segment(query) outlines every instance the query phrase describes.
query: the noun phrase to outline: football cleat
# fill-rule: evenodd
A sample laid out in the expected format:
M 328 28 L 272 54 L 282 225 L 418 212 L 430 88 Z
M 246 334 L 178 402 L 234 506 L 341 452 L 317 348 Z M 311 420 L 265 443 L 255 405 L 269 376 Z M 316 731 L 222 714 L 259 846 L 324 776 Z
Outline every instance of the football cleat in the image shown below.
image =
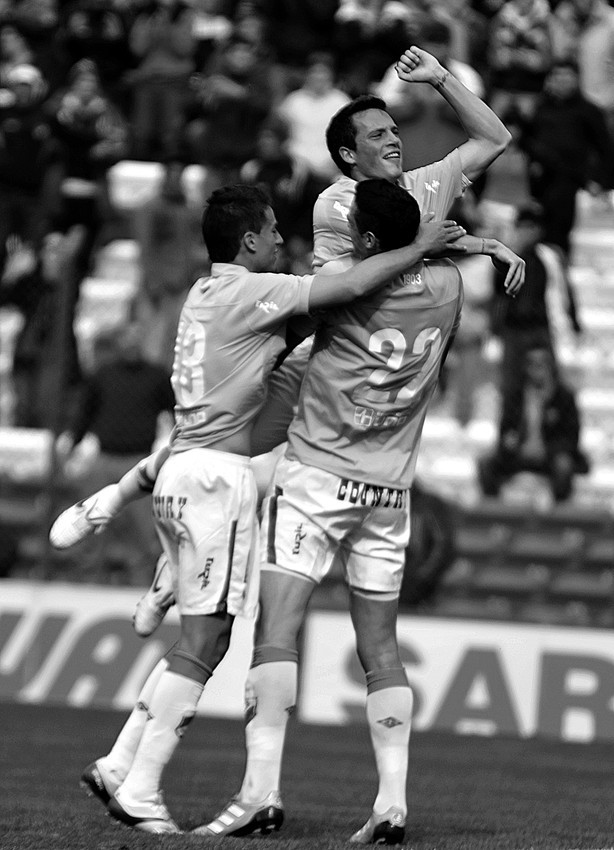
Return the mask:
M 110 799 L 120 786 L 121 780 L 115 775 L 114 771 L 110 771 L 105 768 L 101 760 L 93 762 L 86 767 L 81 776 L 80 784 L 89 796 L 97 797 L 106 807 Z
M 379 814 L 374 811 L 365 825 L 350 837 L 349 842 L 363 844 L 378 844 L 395 845 L 402 844 L 404 840 L 406 815 L 400 808 L 392 806 L 385 813 Z
M 176 834 L 182 832 L 172 818 L 163 802 L 161 793 L 159 791 L 155 802 L 128 802 L 124 800 L 120 801 L 117 796 L 121 793 L 121 788 L 108 802 L 107 811 L 114 819 L 134 829 L 154 834 Z
M 233 797 L 223 810 L 208 824 L 193 829 L 191 833 L 215 837 L 228 835 L 237 836 L 244 836 L 256 833 L 266 835 L 280 829 L 284 820 L 283 805 L 278 791 L 272 791 L 264 800 L 256 803 L 246 803 Z
M 69 548 L 94 533 L 101 533 L 117 511 L 110 509 L 111 496 L 114 503 L 117 498 L 117 485 L 113 484 L 105 487 L 85 500 L 76 503 L 61 513 L 56 519 L 49 532 L 49 541 L 55 549 L 64 549 Z
M 137 634 L 142 637 L 146 637 L 152 634 L 159 626 L 169 609 L 175 602 L 171 576 L 166 557 L 164 554 L 159 557 L 151 586 L 137 604 L 133 616 L 133 625 Z

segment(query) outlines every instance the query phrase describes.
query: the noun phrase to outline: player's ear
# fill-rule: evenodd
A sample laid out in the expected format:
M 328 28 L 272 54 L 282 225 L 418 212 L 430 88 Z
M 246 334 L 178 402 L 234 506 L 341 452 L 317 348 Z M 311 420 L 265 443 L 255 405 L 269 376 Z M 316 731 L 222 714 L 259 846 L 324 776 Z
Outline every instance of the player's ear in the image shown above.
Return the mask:
M 372 253 L 380 250 L 380 245 L 378 237 L 371 231 L 366 231 L 360 235 L 366 248 Z
M 256 242 L 256 234 L 251 231 L 247 231 L 242 238 L 242 243 L 246 250 L 250 253 L 254 253 L 257 247 Z
M 347 147 L 339 147 L 339 154 L 342 160 L 347 163 L 351 166 L 355 165 L 356 157 L 356 152 L 351 149 Z

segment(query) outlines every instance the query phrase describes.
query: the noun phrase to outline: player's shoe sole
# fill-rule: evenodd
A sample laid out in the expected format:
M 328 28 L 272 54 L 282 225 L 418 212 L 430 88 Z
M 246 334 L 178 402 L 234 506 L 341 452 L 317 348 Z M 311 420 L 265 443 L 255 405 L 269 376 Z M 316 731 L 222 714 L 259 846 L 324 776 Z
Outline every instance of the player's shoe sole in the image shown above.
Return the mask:
M 403 843 L 405 836 L 405 814 L 396 807 L 391 807 L 388 811 L 382 814 L 373 813 L 365 825 L 350 837 L 349 842 L 360 844 L 375 844 L 398 845 Z
M 140 804 L 135 807 L 122 805 L 116 796 L 111 796 L 107 806 L 107 810 L 110 816 L 121 823 L 134 829 L 153 834 L 179 834 L 181 831 L 178 826 L 173 820 L 165 806 L 161 803 L 151 804 Z M 132 813 L 127 809 L 132 808 Z
M 106 806 L 113 795 L 119 786 L 119 783 L 114 783 L 109 776 L 105 778 L 96 760 L 86 767 L 81 776 L 80 785 L 90 797 L 95 797 L 99 800 Z
M 137 634 L 142 637 L 148 637 L 159 627 L 169 609 L 175 602 L 170 573 L 165 555 L 161 555 L 158 560 L 151 586 L 137 604 L 133 616 L 133 625 Z
M 278 791 L 272 791 L 263 801 L 256 803 L 247 803 L 233 798 L 219 814 L 208 824 L 193 829 L 191 833 L 213 837 L 229 835 L 240 837 L 256 833 L 265 835 L 278 831 L 282 826 L 284 819 L 283 805 Z
M 112 518 L 112 514 L 105 510 L 104 503 L 107 493 L 115 491 L 117 485 L 109 485 L 84 501 L 80 501 L 63 511 L 55 520 L 49 532 L 49 541 L 53 547 L 60 550 L 69 548 L 95 533 L 100 533 Z

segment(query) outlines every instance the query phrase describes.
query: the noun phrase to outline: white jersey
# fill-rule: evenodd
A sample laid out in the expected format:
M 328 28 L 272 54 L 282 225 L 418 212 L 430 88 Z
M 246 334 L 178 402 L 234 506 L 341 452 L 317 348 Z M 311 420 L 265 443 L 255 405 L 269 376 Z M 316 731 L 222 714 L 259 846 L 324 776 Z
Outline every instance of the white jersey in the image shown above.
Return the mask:
M 237 264 L 213 263 L 210 277 L 201 279 L 191 288 L 181 313 L 176 342 L 172 381 L 176 401 L 175 412 L 176 427 L 173 437 L 172 452 L 209 446 L 240 431 L 255 419 L 266 399 L 268 378 L 285 346 L 286 321 L 290 316 L 307 313 L 313 275 L 300 276 L 271 273 L 254 273 Z
M 462 280 L 457 267 L 449 259 L 422 262 L 380 291 L 351 304 L 328 310 L 317 332 L 312 355 L 303 380 L 297 414 L 288 431 L 287 457 L 332 473 L 350 481 L 366 482 L 377 487 L 409 488 L 412 482 L 422 429 L 429 402 L 437 383 L 443 356 L 460 320 L 462 301 Z M 327 267 L 327 272 L 339 271 L 347 262 L 342 260 Z
M 348 176 L 341 176 L 321 193 L 315 203 L 313 215 L 314 249 L 313 269 L 317 270 L 326 263 L 352 254 L 352 244 L 349 230 L 348 217 L 357 182 Z M 422 215 L 434 213 L 434 220 L 443 220 L 450 209 L 455 199 L 461 196 L 471 181 L 463 174 L 459 151 L 455 149 L 440 161 L 403 173 L 398 184 L 408 190 L 418 203 Z

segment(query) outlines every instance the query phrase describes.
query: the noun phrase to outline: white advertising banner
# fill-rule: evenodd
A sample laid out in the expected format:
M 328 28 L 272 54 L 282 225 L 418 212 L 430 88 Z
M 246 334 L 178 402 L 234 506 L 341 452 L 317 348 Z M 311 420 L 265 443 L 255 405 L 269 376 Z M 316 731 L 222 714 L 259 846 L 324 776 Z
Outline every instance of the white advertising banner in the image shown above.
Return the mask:
M 0 582 L 0 699 L 12 699 L 25 702 L 49 702 L 79 706 L 132 708 L 144 680 L 154 665 L 176 641 L 179 634 L 177 613 L 172 607 L 165 620 L 153 636 L 145 640 L 137 636 L 132 627 L 132 612 L 143 590 L 128 588 L 111 588 L 83 585 L 8 581 Z M 198 711 L 213 716 L 243 717 L 243 688 L 251 655 L 253 623 L 237 617 L 229 652 L 208 684 Z
M 614 740 L 614 633 L 610 631 L 400 616 L 398 628 L 402 657 L 414 694 L 415 730 L 434 728 L 465 734 L 528 736 L 538 735 L 570 741 Z M 174 607 L 153 637 L 144 640 L 135 635 L 130 619 L 141 590 L 7 580 L 0 582 L 0 700 L 131 709 L 148 672 L 178 638 L 178 619 Z M 305 722 L 333 724 L 365 723 L 365 681 L 356 656 L 353 630 L 347 612 L 312 611 L 305 627 L 298 715 Z M 243 715 L 243 688 L 251 656 L 253 623 L 236 618 L 230 650 L 205 689 L 199 713 L 237 718 Z
M 459 733 L 516 735 L 522 737 L 540 735 L 578 742 L 596 739 L 614 739 L 614 634 L 610 631 L 400 616 L 398 630 L 404 665 L 414 692 L 415 730 L 437 728 Z M 299 716 L 306 722 L 336 724 L 364 719 L 365 691 L 364 677 L 356 656 L 352 627 L 347 614 L 316 611 L 308 618 Z

